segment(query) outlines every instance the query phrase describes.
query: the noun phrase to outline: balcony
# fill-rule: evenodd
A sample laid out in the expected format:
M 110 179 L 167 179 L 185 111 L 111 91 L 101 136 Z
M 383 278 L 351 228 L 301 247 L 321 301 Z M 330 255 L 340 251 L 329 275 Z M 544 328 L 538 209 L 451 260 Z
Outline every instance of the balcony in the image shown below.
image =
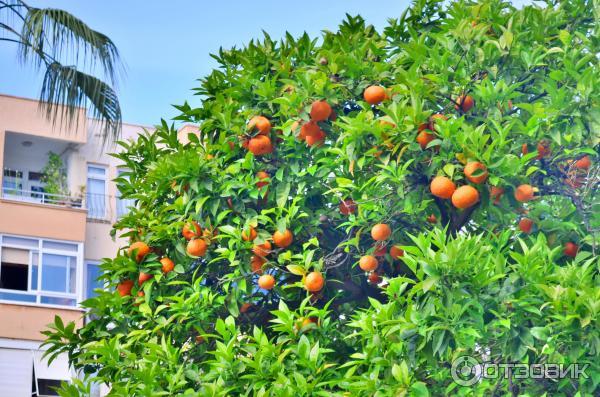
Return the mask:
M 3 187 L 2 192 L 2 197 L 7 200 L 13 200 L 31 203 L 59 206 L 73 208 L 83 208 L 83 202 L 81 198 L 74 197 L 63 195 L 46 193 L 42 190 L 31 191 L 7 187 Z M 5 168 L 5 175 L 7 171 Z

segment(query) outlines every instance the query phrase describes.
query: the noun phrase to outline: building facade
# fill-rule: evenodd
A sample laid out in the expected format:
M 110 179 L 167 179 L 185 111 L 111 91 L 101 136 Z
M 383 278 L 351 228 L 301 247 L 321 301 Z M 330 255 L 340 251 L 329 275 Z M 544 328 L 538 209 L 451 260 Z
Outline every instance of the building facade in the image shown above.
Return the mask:
M 104 146 L 97 123 L 87 118 L 84 108 L 78 111 L 77 122 L 68 127 L 58 124 L 54 125 L 43 116 L 36 100 L 0 95 L 0 244 L 0 397 L 11 397 L 57 395 L 51 388 L 75 375 L 70 369 L 66 357 L 60 357 L 49 366 L 42 356 L 44 351 L 40 347 L 44 337 L 40 332 L 53 322 L 57 314 L 64 322 L 75 321 L 79 327 L 83 324 L 85 314 L 79 303 L 93 295 L 95 289 L 100 287 L 98 280 L 100 259 L 114 255 L 125 242 L 112 239 L 109 233 L 113 223 L 133 204 L 120 198 L 115 183 L 111 181 L 124 171 L 118 160 L 107 154 L 118 149 L 112 142 Z M 121 139 L 132 139 L 149 127 L 123 124 Z M 55 170 L 57 178 L 42 178 Z

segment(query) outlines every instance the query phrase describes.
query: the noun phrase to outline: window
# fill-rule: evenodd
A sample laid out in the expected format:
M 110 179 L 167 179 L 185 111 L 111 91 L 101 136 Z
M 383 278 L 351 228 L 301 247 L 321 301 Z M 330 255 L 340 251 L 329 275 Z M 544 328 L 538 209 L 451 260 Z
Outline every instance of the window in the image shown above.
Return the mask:
M 87 200 L 88 218 L 97 219 L 107 219 L 106 202 L 106 193 L 107 171 L 106 166 L 92 165 L 88 165 L 87 174 L 87 195 L 86 193 Z
M 101 275 L 101 270 L 98 262 L 88 261 L 86 264 L 86 275 L 85 298 L 88 299 L 97 296 L 96 289 L 103 289 L 103 283 L 98 279 Z
M 125 215 L 129 212 L 130 208 L 134 207 L 135 204 L 133 199 L 122 199 L 120 192 L 117 195 L 117 217 L 119 218 Z M 121 175 L 129 171 L 126 169 L 122 169 L 118 169 L 118 177 L 129 178 L 125 175 Z
M 64 306 L 76 306 L 78 293 L 79 293 L 77 279 L 80 272 L 77 259 L 81 249 L 80 244 L 48 240 L 40 240 L 0 235 L 0 300 L 4 300 Z

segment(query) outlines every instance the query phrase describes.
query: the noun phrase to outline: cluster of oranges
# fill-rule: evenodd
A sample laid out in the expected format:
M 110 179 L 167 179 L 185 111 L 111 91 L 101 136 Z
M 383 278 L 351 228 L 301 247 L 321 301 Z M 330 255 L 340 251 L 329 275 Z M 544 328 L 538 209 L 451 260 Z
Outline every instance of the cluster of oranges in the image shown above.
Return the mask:
M 392 231 L 389 225 L 384 223 L 380 223 L 373 226 L 371 230 L 371 236 L 375 243 L 373 255 L 364 255 L 359 258 L 359 266 L 363 271 L 368 272 L 368 279 L 371 284 L 379 284 L 381 281 L 381 277 L 378 271 L 379 265 L 379 257 L 383 257 L 386 253 L 386 242 L 392 236 Z M 404 251 L 396 245 L 392 245 L 388 252 L 394 261 L 404 256 Z

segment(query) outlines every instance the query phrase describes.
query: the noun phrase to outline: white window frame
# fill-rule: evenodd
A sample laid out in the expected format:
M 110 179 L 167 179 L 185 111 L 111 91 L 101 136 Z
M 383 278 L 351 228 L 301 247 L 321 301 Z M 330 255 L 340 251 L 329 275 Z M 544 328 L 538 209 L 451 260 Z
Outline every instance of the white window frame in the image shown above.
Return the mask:
M 86 259 L 85 261 L 84 259 L 84 268 L 85 274 L 83 280 L 83 296 L 82 300 L 88 299 L 88 287 L 87 283 L 88 275 L 88 265 L 94 265 L 99 267 L 99 266 L 102 262 L 98 260 L 90 260 Z M 107 288 L 107 283 L 105 282 L 103 286 L 103 288 Z
M 77 242 L 8 234 L 0 234 L 0 256 L 1 258 L 3 248 L 27 249 L 29 252 L 27 291 L 14 290 L 10 289 L 0 288 L 0 292 L 17 295 L 35 296 L 35 302 L 30 302 L 6 299 L 0 299 L 0 303 L 4 303 L 34 306 L 53 307 L 79 310 L 79 304 L 83 299 L 83 286 L 84 280 L 83 275 L 84 271 L 83 260 L 83 243 Z M 76 270 L 75 293 L 65 293 L 41 290 L 43 271 L 41 264 L 43 253 L 74 257 L 76 262 Z M 14 244 L 4 244 L 4 237 L 12 237 L 38 241 L 37 248 Z M 34 250 L 38 253 L 38 281 L 36 290 L 31 290 L 32 266 L 32 259 Z M 43 248 L 43 241 L 76 245 L 77 251 L 66 251 L 47 248 Z M 76 305 L 63 305 L 43 303 L 41 301 L 42 297 L 73 299 Z M 69 271 L 67 271 L 67 281 L 69 276 Z
M 104 164 L 92 163 L 88 162 L 86 166 L 86 198 L 89 193 L 89 180 L 92 179 L 96 180 L 103 181 L 104 185 L 104 214 L 97 216 L 91 217 L 94 219 L 109 219 L 109 211 L 108 188 L 108 182 L 110 179 L 108 174 L 109 172 L 109 166 Z M 103 176 L 96 175 L 90 176 L 89 169 L 90 167 L 102 169 L 105 171 Z M 90 209 L 89 202 L 86 206 L 89 214 Z

